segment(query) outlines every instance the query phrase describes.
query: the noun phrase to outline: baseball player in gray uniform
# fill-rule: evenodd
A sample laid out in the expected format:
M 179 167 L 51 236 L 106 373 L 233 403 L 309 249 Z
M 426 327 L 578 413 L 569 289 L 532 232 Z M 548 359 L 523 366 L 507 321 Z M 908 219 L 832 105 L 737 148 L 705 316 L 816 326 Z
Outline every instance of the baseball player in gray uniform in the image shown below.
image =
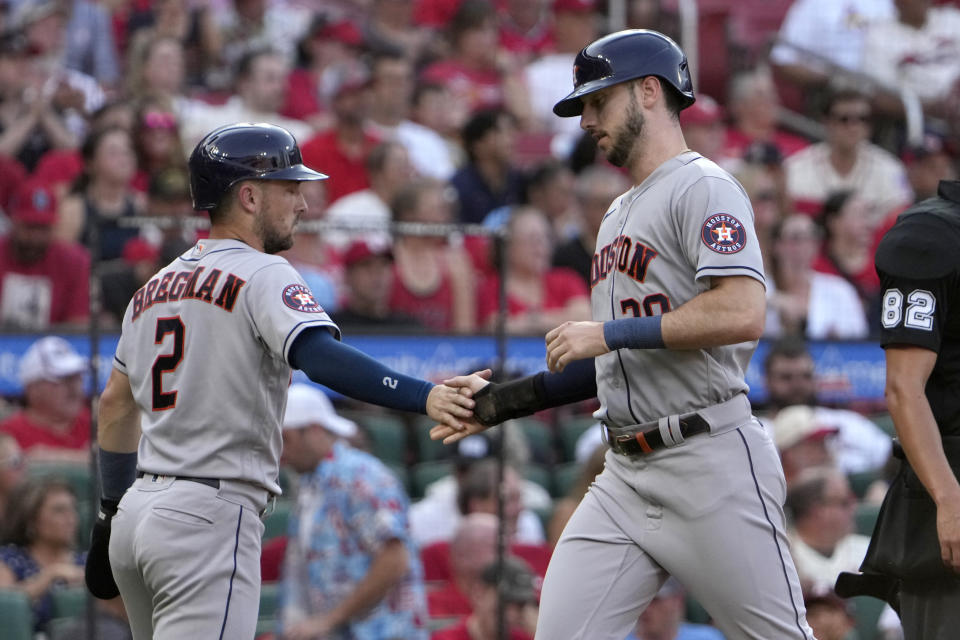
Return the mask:
M 546 334 L 548 372 L 504 384 L 486 384 L 488 371 L 447 381 L 470 391 L 477 402 L 469 432 L 540 409 L 596 395 L 602 404 L 596 415 L 603 423 L 610 446 L 605 468 L 571 518 L 552 556 L 542 593 L 537 640 L 620 640 L 671 574 L 704 606 L 729 640 L 811 640 L 799 580 L 786 542 L 784 517 L 785 481 L 772 438 L 751 414 L 744 375 L 763 327 L 765 305 L 763 268 L 748 197 L 738 182 L 712 162 L 686 147 L 676 114 L 694 102 L 685 56 L 672 40 L 654 31 L 634 30 L 609 34 L 586 47 L 575 60 L 575 90 L 553 108 L 562 117 L 577 116 L 611 163 L 628 168 L 635 186 L 614 201 L 600 226 L 592 267 L 592 322 L 567 322 Z M 467 434 L 438 424 L 431 435 L 452 443 Z
M 340 331 L 314 299 L 303 280 L 284 258 L 272 254 L 291 247 L 296 222 L 306 209 L 299 182 L 327 177 L 304 166 L 294 138 L 283 128 L 265 124 L 238 124 L 217 129 L 200 142 L 189 159 L 195 208 L 211 212 L 211 234 L 159 272 L 135 294 L 126 311 L 112 371 L 99 405 L 99 439 L 103 502 L 93 533 L 86 573 L 88 588 L 99 597 L 122 595 L 136 640 L 253 639 L 259 606 L 261 516 L 279 489 L 281 425 L 292 367 L 303 369 L 311 379 L 363 400 L 431 415 L 456 429 L 473 402 L 455 390 L 401 375 L 338 341 Z

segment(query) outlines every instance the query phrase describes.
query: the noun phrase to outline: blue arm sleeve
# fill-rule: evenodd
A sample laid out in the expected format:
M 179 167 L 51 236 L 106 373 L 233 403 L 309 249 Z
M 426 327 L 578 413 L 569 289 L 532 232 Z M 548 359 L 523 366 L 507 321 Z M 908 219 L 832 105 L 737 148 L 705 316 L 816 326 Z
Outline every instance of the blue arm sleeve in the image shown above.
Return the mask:
M 597 394 L 596 375 L 594 359 L 590 358 L 573 362 L 558 373 L 542 372 L 538 374 L 543 391 L 543 399 L 546 404 L 544 408 L 555 407 L 570 403 L 594 398 Z
M 395 371 L 356 349 L 337 340 L 325 326 L 304 330 L 295 340 L 289 351 L 289 361 L 292 366 L 301 370 L 313 381 L 352 398 L 394 409 L 420 413 L 426 413 L 427 396 L 434 385 L 429 382 L 408 376 Z

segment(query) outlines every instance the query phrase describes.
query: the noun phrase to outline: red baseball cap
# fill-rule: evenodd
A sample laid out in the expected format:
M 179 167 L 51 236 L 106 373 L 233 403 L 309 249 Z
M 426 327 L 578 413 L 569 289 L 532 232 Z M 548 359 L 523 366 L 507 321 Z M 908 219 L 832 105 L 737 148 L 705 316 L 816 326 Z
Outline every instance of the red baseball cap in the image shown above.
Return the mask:
M 11 219 L 29 224 L 40 225 L 52 225 L 57 219 L 57 210 L 55 196 L 48 186 L 35 180 L 26 183 L 18 190 L 10 202 L 8 214 Z
M 353 22 L 346 20 L 342 20 L 329 23 L 317 29 L 314 34 L 314 37 L 323 38 L 339 42 L 346 45 L 356 47 L 361 47 L 364 43 L 363 35 Z
M 146 261 L 151 262 L 155 261 L 159 258 L 160 250 L 143 238 L 135 237 L 127 241 L 123 246 L 122 255 L 123 259 L 129 264 L 133 264 Z
M 597 9 L 595 0 L 555 0 L 553 6 L 553 11 L 558 12 L 565 11 L 575 13 L 587 13 L 596 11 Z
M 720 121 L 723 117 L 723 109 L 714 99 L 707 95 L 700 94 L 692 105 L 680 112 L 680 121 L 682 126 L 693 125 L 709 125 Z
M 358 240 L 351 243 L 343 255 L 343 261 L 344 267 L 348 268 L 359 262 L 372 257 L 384 257 L 393 260 L 393 254 L 390 245 L 385 242 L 378 242 L 363 240 Z

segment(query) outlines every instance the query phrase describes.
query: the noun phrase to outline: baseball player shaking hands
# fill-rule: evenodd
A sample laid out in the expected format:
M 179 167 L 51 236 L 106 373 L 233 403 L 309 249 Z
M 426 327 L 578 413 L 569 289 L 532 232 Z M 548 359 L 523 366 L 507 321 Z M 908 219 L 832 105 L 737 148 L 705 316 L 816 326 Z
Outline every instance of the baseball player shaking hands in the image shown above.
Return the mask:
M 592 322 L 567 322 L 546 334 L 548 371 L 505 384 L 487 383 L 488 371 L 446 381 L 473 392 L 476 405 L 468 433 L 547 407 L 597 396 L 602 406 L 598 413 L 610 445 L 605 468 L 571 518 L 555 549 L 543 586 L 537 640 L 620 640 L 671 574 L 680 580 L 731 640 L 809 640 L 814 637 L 806 622 L 799 580 L 787 546 L 783 509 L 785 482 L 773 440 L 752 416 L 744 376 L 762 329 L 765 310 L 764 274 L 748 196 L 726 171 L 686 147 L 677 114 L 695 102 L 685 56 L 672 40 L 654 31 L 634 30 L 610 34 L 588 45 L 575 59 L 573 91 L 553 108 L 560 117 L 577 116 L 611 163 L 628 169 L 635 185 L 613 202 L 600 227 L 592 268 Z M 467 434 L 438 424 L 431 435 L 452 443 Z
M 313 380 L 352 397 L 398 409 L 426 413 L 456 431 L 474 403 L 454 389 L 401 375 L 340 342 L 338 328 L 316 302 L 299 274 L 277 252 L 290 248 L 297 221 L 307 208 L 299 183 L 327 177 L 302 165 L 300 150 L 290 132 L 268 124 L 235 124 L 212 131 L 197 145 L 189 161 L 194 208 L 210 212 L 211 234 L 159 272 L 135 294 L 126 311 L 112 371 L 99 405 L 99 439 L 103 497 L 86 568 L 87 587 L 99 598 L 123 597 L 135 640 L 253 639 L 259 606 L 261 517 L 269 501 L 281 491 L 278 484 L 282 419 L 292 367 L 301 369 Z

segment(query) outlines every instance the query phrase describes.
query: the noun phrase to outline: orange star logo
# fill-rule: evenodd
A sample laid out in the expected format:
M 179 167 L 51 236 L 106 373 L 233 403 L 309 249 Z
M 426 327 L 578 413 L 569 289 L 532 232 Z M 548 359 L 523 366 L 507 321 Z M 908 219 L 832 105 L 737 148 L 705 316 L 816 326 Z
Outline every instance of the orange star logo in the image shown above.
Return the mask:
M 712 229 L 712 233 L 714 233 L 717 237 L 718 242 L 733 242 L 733 236 L 732 229 L 726 226 L 724 222 L 719 227 Z

